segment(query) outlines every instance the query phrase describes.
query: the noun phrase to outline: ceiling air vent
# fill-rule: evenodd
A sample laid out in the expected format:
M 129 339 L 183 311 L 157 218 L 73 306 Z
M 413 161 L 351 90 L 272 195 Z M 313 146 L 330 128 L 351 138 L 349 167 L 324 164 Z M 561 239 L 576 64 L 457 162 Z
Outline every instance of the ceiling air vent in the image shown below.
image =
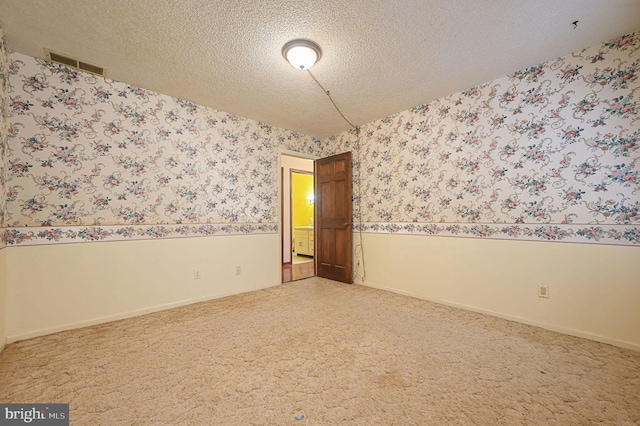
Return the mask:
M 55 62 L 71 67 L 94 74 L 102 76 L 106 76 L 106 69 L 102 67 L 83 61 L 79 59 L 75 58 L 52 51 L 48 49 L 44 49 L 47 59 L 53 62 Z

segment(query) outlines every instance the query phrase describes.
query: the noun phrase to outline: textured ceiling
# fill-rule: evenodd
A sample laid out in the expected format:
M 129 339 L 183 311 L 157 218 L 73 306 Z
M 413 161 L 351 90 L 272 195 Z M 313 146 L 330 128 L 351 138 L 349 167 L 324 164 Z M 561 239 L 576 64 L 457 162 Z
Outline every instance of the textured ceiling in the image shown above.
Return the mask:
M 314 40 L 323 48 L 323 59 L 311 69 L 350 121 L 360 125 L 571 52 L 640 29 L 640 0 L 295 0 L 0 0 L 0 25 L 12 50 L 43 59 L 45 47 L 108 68 L 107 77 L 320 138 L 336 134 L 349 128 L 307 73 L 293 69 L 281 56 L 281 47 L 294 37 Z

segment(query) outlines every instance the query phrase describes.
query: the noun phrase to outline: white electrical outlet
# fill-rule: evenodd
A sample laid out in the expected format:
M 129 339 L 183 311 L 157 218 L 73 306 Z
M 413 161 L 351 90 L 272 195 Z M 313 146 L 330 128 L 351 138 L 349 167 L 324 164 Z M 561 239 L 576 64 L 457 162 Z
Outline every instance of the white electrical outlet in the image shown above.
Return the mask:
M 538 285 L 538 297 L 543 298 L 549 298 L 549 286 L 547 285 Z
M 194 269 L 194 280 L 197 280 L 201 278 L 201 276 L 200 271 L 196 269 L 195 271 Z
M 235 275 L 241 275 L 241 265 L 240 267 L 239 265 L 235 267 Z

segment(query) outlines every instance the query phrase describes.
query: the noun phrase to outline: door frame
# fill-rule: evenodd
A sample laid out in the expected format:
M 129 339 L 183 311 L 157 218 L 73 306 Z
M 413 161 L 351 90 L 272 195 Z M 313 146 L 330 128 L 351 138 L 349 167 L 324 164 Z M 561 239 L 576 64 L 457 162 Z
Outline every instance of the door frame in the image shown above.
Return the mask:
M 277 149 L 278 155 L 277 173 L 278 177 L 278 196 L 277 205 L 278 235 L 278 241 L 277 272 L 278 282 L 282 285 L 282 278 L 284 234 L 283 232 L 284 222 L 283 200 L 284 192 L 283 184 L 282 161 L 283 156 L 299 158 L 314 161 L 321 157 L 310 154 L 302 153 L 280 147 Z M 314 258 L 314 265 L 315 263 L 315 256 Z
M 291 168 L 289 170 L 289 207 L 289 232 L 292 237 L 293 235 L 293 225 L 292 221 L 293 217 L 293 187 L 292 182 L 294 174 L 298 174 L 310 176 L 314 177 L 313 194 L 315 199 L 315 161 L 314 163 L 314 171 L 307 171 L 299 169 Z M 313 208 L 314 219 L 313 219 L 315 224 L 315 208 Z M 284 236 L 282 239 L 283 246 L 284 244 Z M 314 228 L 314 236 L 315 234 L 315 226 Z M 314 257 L 314 265 L 315 263 L 315 255 Z

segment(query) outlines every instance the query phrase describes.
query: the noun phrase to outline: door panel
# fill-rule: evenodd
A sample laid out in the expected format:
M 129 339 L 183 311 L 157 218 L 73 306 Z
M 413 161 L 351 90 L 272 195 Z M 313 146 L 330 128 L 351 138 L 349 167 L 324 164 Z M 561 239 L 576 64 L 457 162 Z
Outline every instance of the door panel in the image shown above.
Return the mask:
M 351 152 L 340 154 L 315 161 L 316 191 L 317 196 L 315 201 L 316 215 L 316 230 L 318 238 L 316 239 L 317 275 L 323 277 L 347 283 L 352 283 L 352 195 Z
M 325 200 L 332 200 L 331 186 L 331 182 L 320 182 L 321 187 L 320 194 L 319 198 Z M 325 202 L 323 203 L 319 203 L 321 207 L 321 215 L 325 218 L 329 218 L 333 216 L 331 209 L 335 206 L 333 202 Z M 318 203 L 318 201 L 315 202 Z
M 337 247 L 344 247 L 347 243 L 346 238 L 351 234 L 349 230 L 336 230 L 335 235 L 335 243 Z M 336 250 L 335 254 L 334 263 L 335 266 L 341 268 L 347 268 L 347 261 L 346 257 L 350 257 L 344 251 L 340 250 Z
M 319 258 L 320 265 L 324 267 L 329 267 L 333 264 L 333 260 L 332 256 L 333 252 L 330 250 L 322 250 L 321 247 L 331 247 L 334 245 L 333 234 L 330 229 L 321 229 L 321 239 L 320 237 L 318 252 L 320 253 Z M 317 227 L 317 221 L 316 224 Z
M 334 203 L 336 211 L 336 218 L 346 218 L 349 214 L 347 210 L 351 210 L 345 203 L 340 201 L 346 199 L 347 194 L 346 181 L 335 181 L 335 186 Z

